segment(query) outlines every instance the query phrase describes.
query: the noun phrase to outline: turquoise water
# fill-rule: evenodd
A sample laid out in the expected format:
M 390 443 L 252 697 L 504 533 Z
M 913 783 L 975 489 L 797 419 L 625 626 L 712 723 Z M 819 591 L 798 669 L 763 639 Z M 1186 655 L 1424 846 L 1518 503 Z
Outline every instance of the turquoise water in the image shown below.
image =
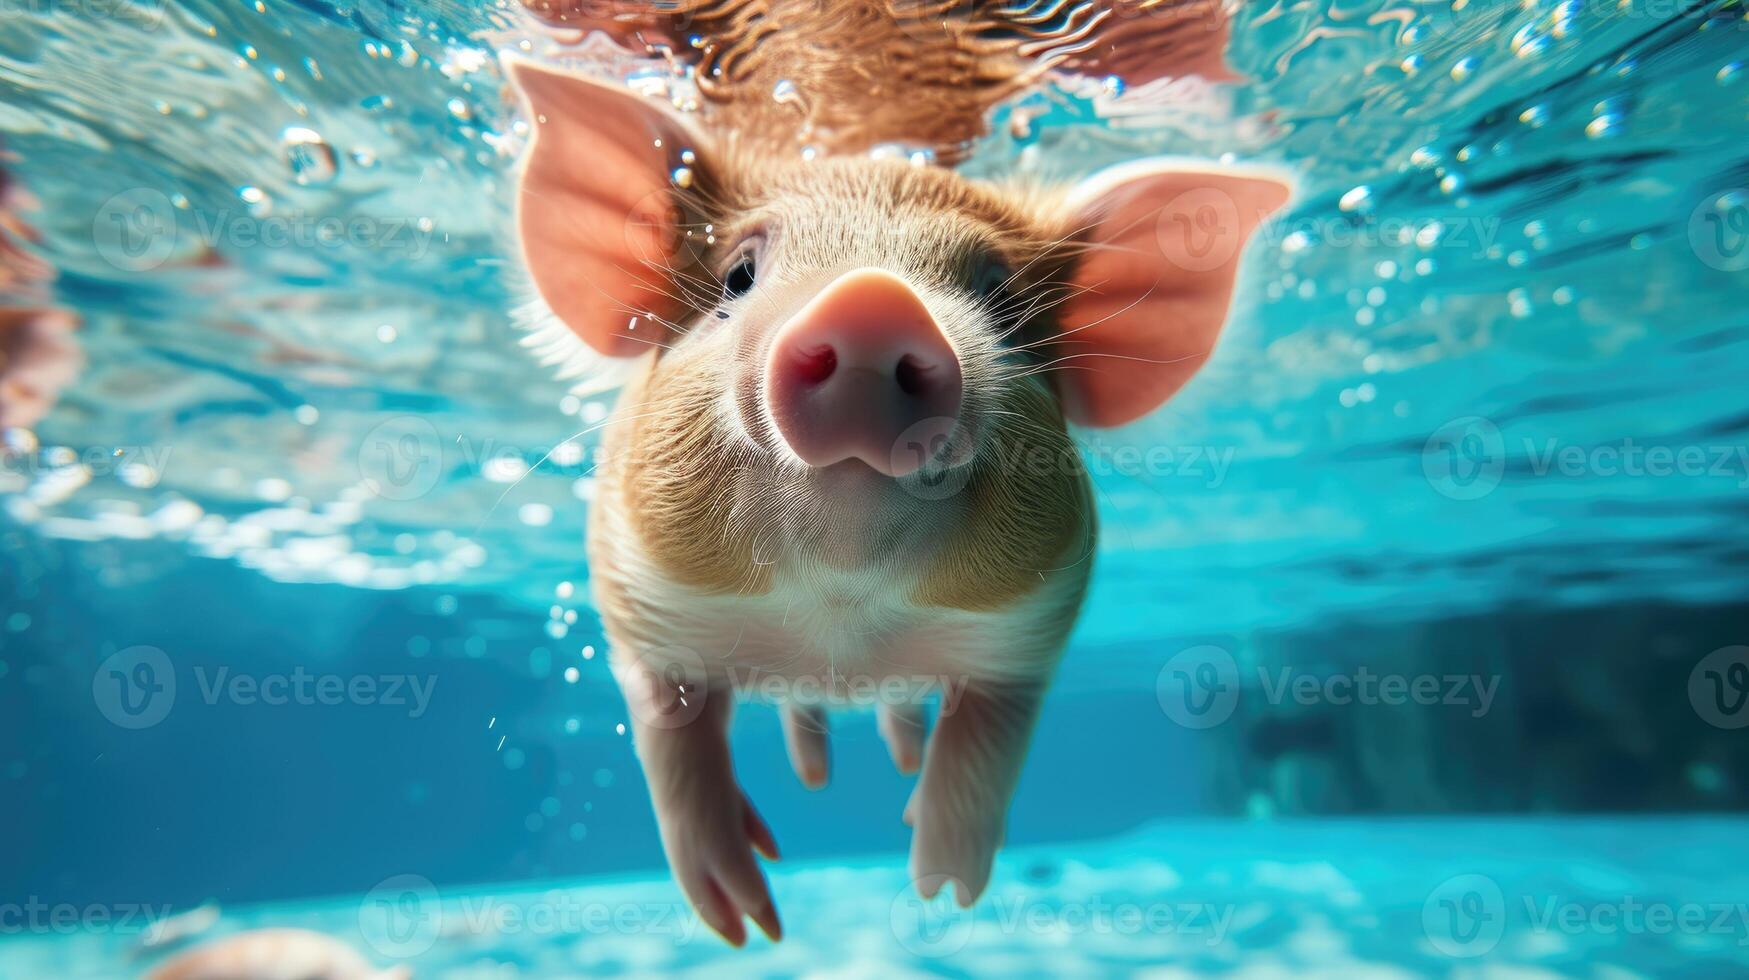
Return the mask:
M 1749 239 L 1749 18 L 1737 2 L 1280 2 L 1235 9 L 1229 58 L 1244 82 L 1064 83 L 1000 108 L 964 169 L 1066 178 L 1159 152 L 1284 164 L 1301 175 L 1301 198 L 1251 246 L 1231 324 L 1205 373 L 1155 418 L 1084 439 L 1104 527 L 1092 592 L 1018 798 L 1006 863 L 961 957 L 916 953 L 917 922 L 889 920 L 907 836 L 895 818 L 905 796 L 865 718 L 845 723 L 839 784 L 816 798 L 791 785 L 768 717 L 749 710 L 736 733 L 745 778 L 798 868 L 774 873 L 792 940 L 727 961 L 758 972 L 953 971 L 1151 963 L 1164 974 L 1461 973 L 1480 963 L 1574 975 L 1728 975 L 1743 964 L 1741 927 L 1655 936 L 1586 922 L 1575 930 L 1525 927 L 1525 897 L 1680 904 L 1744 901 L 1739 820 L 1562 820 L 1572 812 L 1742 810 L 1743 742 L 1689 683 L 1710 651 L 1745 643 L 1746 516 Z M 14 3 L 0 23 L 0 137 L 56 282 L 27 297 L 77 314 L 70 378 L 44 416 L 7 430 L 0 482 L 0 794 L 0 835 L 40 843 L 0 865 L 0 901 L 224 909 L 214 932 L 267 924 L 314 924 L 393 962 L 358 933 L 358 896 L 407 873 L 456 898 L 554 888 L 672 903 L 588 594 L 582 547 L 596 425 L 610 402 L 572 390 L 519 346 L 505 270 L 512 167 L 522 144 L 494 55 L 528 36 L 512 7 L 442 3 L 202 2 Z M 647 935 L 535 936 L 446 938 L 410 960 L 423 977 L 697 968 L 728 953 L 708 936 L 676 946 Z M 1359 666 L 1397 675 L 1472 675 L 1499 683 L 1497 702 L 1295 711 L 1254 679 L 1283 666 L 1351 678 Z M 1206 950 L 1175 932 L 1113 938 L 1083 928 L 991 929 L 1006 898 L 1064 907 L 1178 896 L 1236 910 L 1234 932 Z M 430 681 L 430 702 L 267 709 L 199 695 L 221 670 Z M 0 976 L 115 975 L 137 929 L 0 935 Z M 1420 915 L 1447 878 L 1483 874 L 1503 892 L 1504 939 L 1471 957 L 1440 950 Z M 1174 657 L 1214 647 L 1245 685 L 1235 722 L 1204 731 L 1171 708 Z M 138 729 L 115 723 L 93 675 L 157 650 L 181 685 L 163 719 Z M 411 479 L 382 494 L 388 446 L 418 462 Z M 1407 813 L 1538 813 L 1450 823 L 1400 823 Z M 1268 821 L 1294 814 L 1367 815 L 1340 823 Z
M 891 862 L 862 860 L 781 868 L 772 875 L 776 900 L 809 913 L 791 916 L 781 945 L 757 940 L 732 958 L 681 905 L 667 881 L 635 878 L 421 892 L 407 905 L 381 906 L 378 896 L 235 910 L 225 929 L 290 925 L 329 933 L 412 965 L 418 976 L 451 977 L 649 975 L 715 976 L 731 966 L 752 975 L 916 976 L 1215 975 L 1387 978 L 1426 975 L 1721 977 L 1739 975 L 1749 961 L 1749 908 L 1742 900 L 1749 879 L 1694 858 L 1699 848 L 1731 849 L 1741 840 L 1741 822 L 1691 820 L 1281 824 L 1237 830 L 1226 824 L 1180 823 L 1070 848 L 1021 848 L 1006 856 L 989 899 L 970 911 L 945 912 L 921 907 Z M 105 966 L 137 955 L 132 945 L 104 936 L 27 943 L 14 950 L 21 975 L 105 976 Z

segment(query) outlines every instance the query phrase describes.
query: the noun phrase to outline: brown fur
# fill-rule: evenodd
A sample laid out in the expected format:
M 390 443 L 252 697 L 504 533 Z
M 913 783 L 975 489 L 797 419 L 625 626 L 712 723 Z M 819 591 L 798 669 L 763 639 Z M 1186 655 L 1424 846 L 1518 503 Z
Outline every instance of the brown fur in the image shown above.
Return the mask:
M 631 0 L 523 0 L 532 13 L 555 25 L 604 30 L 628 46 L 664 49 L 693 67 L 710 126 L 750 133 L 775 154 L 792 155 L 805 144 L 840 153 L 859 153 L 888 142 L 928 148 L 944 163 L 957 163 L 984 129 L 987 111 L 1055 70 L 1124 75 L 1139 83 L 1184 63 L 1209 73 L 1227 39 L 1218 0 L 1112 0 L 1103 4 L 1033 5 L 1006 0 L 679 0 L 665 11 Z M 793 85 L 800 98 L 778 101 L 773 93 L 783 81 Z M 1130 52 L 1149 52 L 1140 62 Z
M 1084 476 L 1051 391 L 1039 379 L 1009 380 L 1014 370 L 989 340 L 993 327 L 975 317 L 947 326 L 959 345 L 981 426 L 979 455 L 962 490 L 945 500 L 914 500 L 898 494 L 880 514 L 842 506 L 773 461 L 772 439 L 755 412 L 740 417 L 764 447 L 732 443 L 719 413 L 735 387 L 747 387 L 783 314 L 846 265 L 895 263 L 912 279 L 947 293 L 962 291 L 976 255 L 989 251 L 1023 273 L 1017 280 L 1015 304 L 1051 287 L 1073 258 L 1064 230 L 1028 197 L 973 183 L 947 171 L 893 162 L 834 160 L 778 165 L 743 147 L 700 154 L 714 165 L 709 193 L 694 195 L 701 220 L 692 227 L 693 255 L 676 266 L 718 272 L 670 273 L 672 288 L 698 304 L 624 393 L 604 447 L 619 495 L 603 505 L 623 509 L 652 561 L 677 582 L 710 594 L 761 594 L 769 590 L 774 562 L 884 565 L 915 584 L 911 594 L 918 604 L 981 612 L 999 609 L 1033 592 L 1051 569 L 1076 564 L 1088 555 L 1092 529 Z M 716 334 L 706 288 L 732 256 L 740 235 L 757 226 L 772 228 L 790 259 L 769 270 L 770 307 L 749 312 L 733 337 Z M 1051 330 L 1049 303 L 1040 301 L 1025 338 Z M 717 243 L 705 244 L 704 225 L 712 227 Z

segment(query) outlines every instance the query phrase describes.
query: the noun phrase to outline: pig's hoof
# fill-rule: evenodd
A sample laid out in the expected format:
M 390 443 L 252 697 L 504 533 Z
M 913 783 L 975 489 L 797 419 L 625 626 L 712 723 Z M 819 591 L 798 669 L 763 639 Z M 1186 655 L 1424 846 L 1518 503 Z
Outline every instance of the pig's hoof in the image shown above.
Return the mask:
M 970 907 L 984 891 L 990 879 L 994 857 L 1002 838 L 1001 822 L 956 817 L 932 809 L 926 802 L 915 801 L 908 811 L 914 831 L 909 863 L 909 872 L 923 898 L 930 899 L 945 887 L 953 887 L 955 900 L 962 907 Z
M 771 831 L 743 795 L 737 794 L 740 806 L 733 812 L 690 810 L 663 823 L 672 868 L 680 886 L 702 919 L 732 945 L 741 946 L 747 937 L 742 917 L 751 918 L 772 941 L 781 940 L 782 930 L 771 895 L 754 851 L 774 861 L 779 856 Z

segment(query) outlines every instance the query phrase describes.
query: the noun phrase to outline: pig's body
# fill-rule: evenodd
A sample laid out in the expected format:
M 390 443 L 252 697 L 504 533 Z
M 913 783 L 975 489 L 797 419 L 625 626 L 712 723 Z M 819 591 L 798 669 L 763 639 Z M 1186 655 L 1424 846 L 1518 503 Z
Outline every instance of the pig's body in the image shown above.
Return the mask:
M 771 45 L 742 75 L 815 79 L 804 136 L 840 153 L 812 160 L 770 124 L 769 98 L 736 117 L 734 93 L 717 92 L 709 129 L 619 89 L 516 60 L 508 65 L 535 129 L 525 168 L 517 223 L 543 326 L 534 343 L 549 359 L 574 365 L 601 356 L 633 359 L 606 438 L 588 534 L 591 580 L 673 872 L 707 923 L 738 944 L 748 915 L 774 938 L 781 930 L 754 853 L 776 858 L 775 839 L 738 786 L 726 736 L 732 705 L 744 699 L 779 701 L 792 767 L 810 787 L 828 778 L 826 706 L 872 704 L 896 765 L 922 774 L 903 815 L 914 831 L 909 870 L 925 897 L 949 887 L 967 905 L 985 888 L 1037 713 L 1087 586 L 1095 525 L 1087 482 L 1065 423 L 1116 426 L 1147 413 L 1175 392 L 1207 357 L 1224 319 L 1243 240 L 1288 194 L 1278 180 L 1157 160 L 1062 189 L 991 186 L 942 169 L 860 156 L 869 145 L 941 133 L 904 131 L 929 113 L 930 98 L 905 103 L 889 77 L 858 87 L 870 64 L 932 65 L 1008 84 L 1028 75 L 1011 32 L 924 29 L 894 20 L 864 37 L 842 28 L 897 5 L 857 2 L 855 18 Z M 762 5 L 760 28 L 821 16 L 819 4 Z M 957 119 L 980 118 L 998 84 L 957 101 Z M 1004 8 L 980 3 L 965 7 L 980 24 Z M 545 4 L 575 24 L 584 5 Z M 923 707 L 942 706 L 926 742 Z M 791 66 L 768 58 L 784 50 L 809 61 Z M 886 52 L 857 47 L 870 37 L 890 39 Z M 696 4 L 722 14 L 743 6 Z

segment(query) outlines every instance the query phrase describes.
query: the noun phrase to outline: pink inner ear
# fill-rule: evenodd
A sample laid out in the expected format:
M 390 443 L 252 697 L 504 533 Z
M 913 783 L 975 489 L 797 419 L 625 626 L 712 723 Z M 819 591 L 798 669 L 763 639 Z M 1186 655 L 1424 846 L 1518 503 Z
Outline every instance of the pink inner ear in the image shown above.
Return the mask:
M 650 315 L 672 321 L 680 312 L 671 270 L 680 259 L 681 215 L 669 165 L 689 143 L 685 128 L 659 106 L 624 89 L 520 61 L 508 63 L 510 81 L 523 95 L 534 134 L 517 201 L 517 222 L 525 263 L 539 292 L 552 311 L 596 351 L 613 356 L 634 356 L 667 341 L 668 329 Z
M 1158 408 L 1190 379 L 1211 354 L 1227 315 L 1243 248 L 1260 223 L 1289 200 L 1291 187 L 1271 177 L 1229 170 L 1183 171 L 1144 161 L 1092 179 L 1074 199 L 1079 203 L 1075 227 L 1091 226 L 1081 239 L 1089 246 L 1072 279 L 1086 290 L 1060 307 L 1060 335 L 1050 354 L 1067 417 L 1078 424 L 1103 427 L 1125 424 Z

